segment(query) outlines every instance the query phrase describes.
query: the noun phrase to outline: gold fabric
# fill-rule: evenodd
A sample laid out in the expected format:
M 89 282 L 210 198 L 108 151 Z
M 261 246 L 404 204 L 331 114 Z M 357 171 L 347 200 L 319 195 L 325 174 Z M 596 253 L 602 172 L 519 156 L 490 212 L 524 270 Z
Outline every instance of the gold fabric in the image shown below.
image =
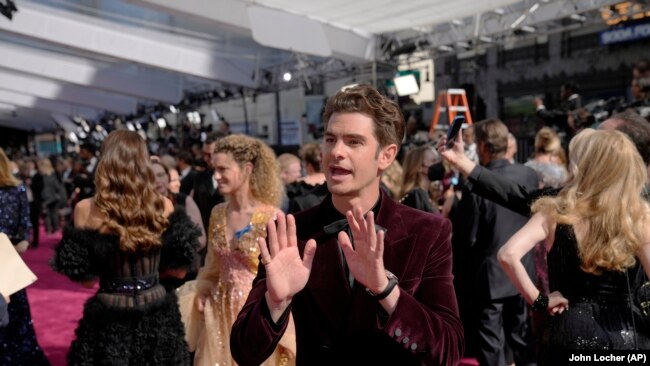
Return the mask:
M 214 208 L 211 214 L 208 235 L 209 241 L 205 265 L 199 272 L 196 280 L 188 282 L 178 289 L 179 305 L 186 333 L 186 337 L 190 350 L 195 352 L 194 366 L 219 366 L 236 365 L 231 355 L 229 346 L 231 328 L 249 293 L 258 268 L 259 248 L 257 242 L 258 237 L 266 237 L 266 224 L 276 210 L 272 208 L 259 208 L 252 216 L 249 230 L 238 239 L 233 236 L 232 243 L 228 243 L 226 237 L 226 205 L 222 204 Z M 268 366 L 295 365 L 295 331 L 292 318 L 290 323 L 276 350 L 263 365 Z M 197 306 L 197 296 L 206 296 L 204 313 L 199 312 Z

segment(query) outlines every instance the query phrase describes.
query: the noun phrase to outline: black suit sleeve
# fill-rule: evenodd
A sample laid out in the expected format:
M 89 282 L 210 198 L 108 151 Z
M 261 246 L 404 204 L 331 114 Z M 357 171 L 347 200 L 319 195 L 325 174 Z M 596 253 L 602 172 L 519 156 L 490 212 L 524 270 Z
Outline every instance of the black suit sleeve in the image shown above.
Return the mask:
M 480 198 L 478 197 L 470 191 L 469 187 L 465 186 L 463 190 L 462 197 L 458 204 L 457 211 L 453 225 L 453 237 L 452 235 L 453 246 L 459 251 L 464 253 L 467 249 L 475 244 L 477 239 L 476 237 L 481 213 L 480 208 Z
M 531 216 L 530 208 L 533 202 L 543 196 L 558 194 L 559 189 L 541 189 L 531 190 L 524 186 L 509 181 L 495 173 L 481 166 L 476 166 L 472 171 L 468 178 L 471 183 L 471 191 L 476 194 L 525 216 Z

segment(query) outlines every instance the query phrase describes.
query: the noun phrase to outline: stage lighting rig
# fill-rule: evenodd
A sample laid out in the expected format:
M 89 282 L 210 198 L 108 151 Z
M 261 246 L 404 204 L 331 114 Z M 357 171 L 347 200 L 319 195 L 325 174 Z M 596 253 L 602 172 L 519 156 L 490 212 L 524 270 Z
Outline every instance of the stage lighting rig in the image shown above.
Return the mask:
M 6 17 L 10 20 L 12 20 L 13 16 L 13 14 L 17 12 L 18 10 L 13 0 L 5 0 L 4 3 L 0 1 L 0 14 L 4 15 Z

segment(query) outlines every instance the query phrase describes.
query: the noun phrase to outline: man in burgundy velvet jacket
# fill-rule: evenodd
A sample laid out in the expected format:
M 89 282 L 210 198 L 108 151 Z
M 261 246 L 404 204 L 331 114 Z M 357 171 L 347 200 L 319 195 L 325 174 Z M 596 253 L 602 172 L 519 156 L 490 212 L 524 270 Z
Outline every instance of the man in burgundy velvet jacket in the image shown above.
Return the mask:
M 330 193 L 320 205 L 293 216 L 278 215 L 277 224 L 270 220 L 268 227 L 268 243 L 260 238 L 261 262 L 251 292 L 232 329 L 231 352 L 239 365 L 259 365 L 271 354 L 287 326 L 290 310 L 296 323 L 297 365 L 371 364 L 376 365 L 452 365 L 458 363 L 463 352 L 463 335 L 451 275 L 451 226 L 448 220 L 395 203 L 380 190 L 380 175 L 394 161 L 404 134 L 404 122 L 398 107 L 369 86 L 357 86 L 340 92 L 328 102 L 323 116 L 327 124 L 323 146 L 323 165 Z

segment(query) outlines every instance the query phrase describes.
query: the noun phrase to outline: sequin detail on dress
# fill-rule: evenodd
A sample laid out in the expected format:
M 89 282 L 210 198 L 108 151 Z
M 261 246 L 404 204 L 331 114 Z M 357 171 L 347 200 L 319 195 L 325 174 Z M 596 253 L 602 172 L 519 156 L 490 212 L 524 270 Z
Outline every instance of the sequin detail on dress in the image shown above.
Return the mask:
M 643 319 L 640 310 L 634 303 L 630 304 L 630 293 L 627 282 L 629 277 L 632 292 L 642 284 L 642 267 L 638 264 L 624 272 L 603 271 L 600 276 L 582 271 L 575 235 L 571 226 L 557 224 L 554 243 L 547 256 L 550 291 L 560 291 L 569 301 L 569 310 L 555 316 L 547 316 L 543 333 L 541 357 L 541 365 L 553 365 L 564 364 L 566 360 L 556 359 L 562 355 L 562 350 L 650 349 L 650 331 L 647 319 Z
M 230 353 L 230 330 L 252 287 L 252 282 L 257 272 L 260 251 L 257 242 L 258 237 L 266 237 L 266 224 L 275 212 L 275 208 L 269 207 L 256 210 L 253 214 L 249 225 L 236 233 L 230 244 L 226 238 L 226 205 L 219 205 L 214 209 L 210 218 L 208 252 L 204 266 L 200 271 L 196 281 L 190 281 L 178 290 L 179 304 L 185 327 L 190 350 L 195 351 L 194 366 L 236 365 Z M 295 336 L 291 325 L 275 352 L 263 365 L 292 365 L 295 361 Z M 198 295 L 206 298 L 203 313 L 198 312 L 196 305 Z
M 11 295 L 8 310 L 10 322 L 5 328 L 0 328 L 0 365 L 50 365 L 37 341 L 31 317 L 30 309 L 26 291 L 24 289 Z M 22 184 L 16 187 L 6 187 L 0 188 L 0 231 L 14 240 L 20 240 L 27 239 L 28 233 L 31 226 L 29 218 L 29 205 L 26 190 Z

